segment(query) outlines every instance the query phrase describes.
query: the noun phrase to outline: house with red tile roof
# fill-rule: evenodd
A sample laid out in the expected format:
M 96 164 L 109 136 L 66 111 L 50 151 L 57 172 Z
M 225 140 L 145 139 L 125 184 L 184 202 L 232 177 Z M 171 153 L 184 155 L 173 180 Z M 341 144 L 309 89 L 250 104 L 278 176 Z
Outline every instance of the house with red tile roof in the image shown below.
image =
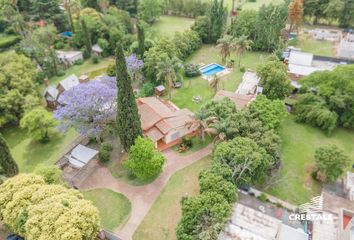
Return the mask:
M 137 101 L 138 111 L 140 115 L 141 123 L 144 134 L 151 139 L 156 145 L 159 150 L 164 150 L 181 142 L 182 138 L 186 136 L 194 135 L 196 131 L 196 127 L 190 127 L 185 124 L 193 120 L 193 114 L 190 110 L 186 109 L 180 109 L 172 103 L 168 101 L 163 100 L 156 97 L 147 97 L 145 98 L 139 98 Z

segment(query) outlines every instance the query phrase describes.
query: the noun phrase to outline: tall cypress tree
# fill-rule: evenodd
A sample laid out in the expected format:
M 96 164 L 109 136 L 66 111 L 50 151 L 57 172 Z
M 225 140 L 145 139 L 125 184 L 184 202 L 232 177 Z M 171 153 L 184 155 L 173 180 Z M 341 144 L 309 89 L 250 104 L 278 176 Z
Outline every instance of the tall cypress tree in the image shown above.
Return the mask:
M 87 27 L 85 20 L 82 17 L 81 22 L 82 30 L 84 35 L 85 41 L 86 53 L 85 57 L 87 57 L 87 58 L 91 57 L 91 55 L 92 47 L 90 34 Z
M 142 135 L 141 123 L 135 98 L 131 84 L 131 79 L 128 73 L 125 58 L 122 47 L 120 43 L 118 43 L 116 49 L 116 73 L 118 90 L 117 105 L 117 116 L 118 134 L 121 142 L 125 150 L 128 151 L 133 144 L 137 137 Z
M 4 175 L 7 177 L 11 177 L 17 174 L 18 172 L 18 167 L 16 163 L 12 157 L 7 144 L 5 140 L 0 133 L 0 165 L 2 173 L 0 173 Z
M 145 35 L 143 26 L 142 26 L 139 21 L 137 25 L 138 35 L 138 53 L 141 58 L 143 58 L 145 50 Z

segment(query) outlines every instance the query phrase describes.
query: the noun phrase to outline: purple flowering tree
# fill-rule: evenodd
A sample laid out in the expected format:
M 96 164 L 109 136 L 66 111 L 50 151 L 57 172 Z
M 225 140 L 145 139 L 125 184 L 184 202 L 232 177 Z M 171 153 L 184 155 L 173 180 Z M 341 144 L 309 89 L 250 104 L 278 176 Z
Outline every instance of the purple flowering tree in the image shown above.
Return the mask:
M 136 55 L 137 54 L 130 54 L 132 55 L 128 56 L 125 58 L 128 71 L 132 79 L 133 80 L 135 81 L 138 73 L 141 73 L 141 71 L 144 66 L 144 64 L 143 60 L 138 59 Z
M 115 77 L 102 76 L 87 83 L 80 84 L 67 91 L 63 92 L 58 99 L 59 105 L 53 115 L 55 119 L 59 120 L 59 130 L 64 131 L 73 126 L 80 134 L 89 134 L 94 136 L 98 139 L 100 139 L 101 134 L 107 124 L 115 119 L 116 112 L 116 108 L 117 86 Z

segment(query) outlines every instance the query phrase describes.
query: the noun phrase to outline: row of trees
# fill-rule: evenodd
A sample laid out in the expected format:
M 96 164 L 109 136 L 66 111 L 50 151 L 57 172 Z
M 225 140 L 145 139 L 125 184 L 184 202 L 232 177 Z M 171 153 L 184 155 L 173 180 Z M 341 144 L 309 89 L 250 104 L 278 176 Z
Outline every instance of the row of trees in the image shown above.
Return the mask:
M 229 30 L 230 34 L 236 37 L 247 36 L 252 42 L 251 46 L 253 50 L 265 51 L 269 51 L 271 52 L 278 49 L 282 47 L 282 42 L 280 38 L 282 30 L 285 29 L 288 18 L 288 7 L 286 3 L 282 3 L 284 4 L 276 5 L 271 4 L 267 5 L 263 5 L 258 11 L 250 10 L 245 10 L 240 12 L 236 20 L 232 22 Z
M 233 102 L 227 98 L 217 102 L 210 102 L 202 107 L 193 123 L 199 125 L 200 137 L 206 133 L 214 135 L 217 143 L 213 152 L 213 164 L 211 169 L 202 172 L 199 177 L 200 195 L 182 200 L 182 217 L 176 229 L 177 239 L 216 239 L 223 228 L 232 211 L 232 205 L 237 199 L 236 191 L 237 187 L 266 181 L 267 177 L 272 169 L 278 168 L 280 163 L 279 148 L 280 139 L 277 133 L 286 114 L 283 101 L 277 100 L 272 101 L 263 96 L 258 96 L 256 100 L 247 108 L 241 111 L 237 111 Z
M 199 16 L 203 16 L 210 6 L 211 5 L 207 2 L 202 0 L 166 0 L 165 6 L 164 11 L 165 9 L 165 13 L 180 16 L 187 17 L 191 17 L 195 18 Z

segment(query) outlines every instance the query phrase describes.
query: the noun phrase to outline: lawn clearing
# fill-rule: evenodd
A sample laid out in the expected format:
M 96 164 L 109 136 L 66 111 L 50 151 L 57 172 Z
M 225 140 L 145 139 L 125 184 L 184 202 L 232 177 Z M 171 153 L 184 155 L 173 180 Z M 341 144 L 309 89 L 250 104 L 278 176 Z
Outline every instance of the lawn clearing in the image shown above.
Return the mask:
M 161 37 L 173 37 L 176 31 L 177 32 L 182 32 L 189 29 L 193 25 L 194 21 L 194 19 L 190 18 L 179 17 L 173 16 L 161 16 L 158 21 L 151 26 L 152 27 L 147 30 L 147 34 L 148 38 L 157 39 Z
M 140 239 L 149 240 L 172 240 L 176 239 L 175 230 L 177 224 L 181 217 L 181 207 L 180 202 L 183 196 L 193 196 L 199 194 L 198 176 L 201 170 L 208 168 L 211 164 L 211 157 L 207 157 L 179 171 L 172 176 L 146 216 L 134 234 L 133 239 L 140 240 Z
M 194 112 L 198 111 L 204 103 L 212 99 L 215 94 L 209 85 L 209 82 L 201 77 L 196 77 L 191 79 L 187 78 L 184 78 L 182 89 L 175 89 L 172 95 L 172 102 L 181 108 L 187 108 Z M 206 65 L 212 63 L 217 63 L 223 65 L 221 62 L 221 58 L 219 54 L 219 50 L 213 45 L 203 45 L 202 48 L 192 55 L 186 62 L 191 62 L 197 64 L 203 63 Z M 231 58 L 235 60 L 235 66 L 232 72 L 225 76 L 221 84 L 220 89 L 236 92 L 237 87 L 241 81 L 243 73 L 239 71 L 237 64 L 235 53 L 233 53 Z M 262 63 L 269 54 L 262 52 L 248 52 L 241 57 L 241 66 L 243 66 L 247 69 L 256 70 L 258 65 Z M 202 101 L 198 103 L 192 101 L 193 97 L 199 95 L 202 97 Z
M 300 38 L 294 46 L 300 48 L 304 52 L 309 52 L 315 55 L 331 57 L 335 57 L 335 47 L 333 43 L 329 41 L 321 41 L 312 39 L 310 36 L 306 35 L 301 35 Z
M 78 134 L 75 130 L 71 130 L 63 134 L 58 133 L 51 137 L 50 142 L 44 144 L 34 141 L 28 136 L 27 131 L 22 129 L 18 127 L 7 127 L 0 130 L 9 146 L 11 152 L 14 158 L 18 165 L 21 172 L 29 173 L 33 171 L 37 165 L 42 164 L 47 164 L 52 166 L 65 152 L 66 148 L 78 135 Z
M 130 214 L 131 210 L 131 204 L 129 200 L 125 196 L 121 194 L 108 189 L 92 189 L 94 190 L 85 191 L 83 192 L 85 199 L 92 201 L 93 203 L 98 209 L 100 213 L 101 221 L 101 225 L 107 230 L 112 231 L 118 228 L 124 224 L 127 220 Z
M 311 179 L 309 167 L 314 163 L 314 154 L 316 149 L 321 146 L 328 144 L 334 144 L 343 149 L 348 156 L 353 160 L 354 158 L 354 150 L 353 146 L 354 138 L 354 131 L 345 129 L 337 129 L 330 137 L 326 136 L 323 132 L 316 128 L 303 124 L 299 124 L 294 121 L 294 116 L 289 116 L 283 123 L 281 134 L 282 144 L 281 150 L 282 158 L 282 167 L 280 176 L 285 180 L 279 183 L 270 189 L 269 189 L 268 193 L 289 202 L 296 204 L 301 204 L 307 202 L 311 197 L 320 195 L 321 189 L 321 184 Z M 348 166 L 349 171 L 350 166 Z

